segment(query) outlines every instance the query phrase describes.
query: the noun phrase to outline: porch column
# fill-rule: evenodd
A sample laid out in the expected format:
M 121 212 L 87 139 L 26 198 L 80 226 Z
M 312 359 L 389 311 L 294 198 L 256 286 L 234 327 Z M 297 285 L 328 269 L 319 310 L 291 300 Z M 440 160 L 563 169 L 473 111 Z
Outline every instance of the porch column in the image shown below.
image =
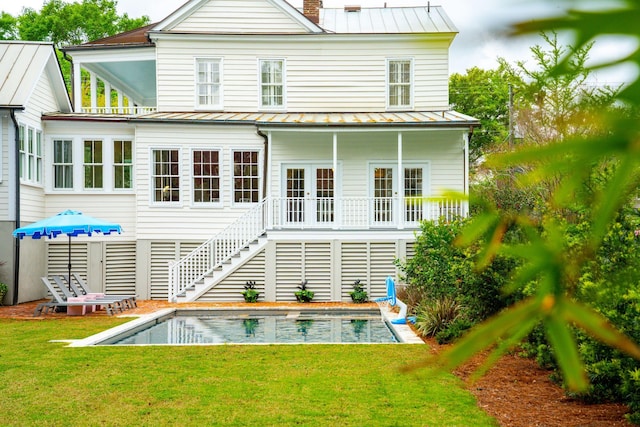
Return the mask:
M 105 112 L 108 114 L 112 113 L 111 112 L 111 84 L 105 81 L 104 83 L 105 99 Z
M 463 152 L 464 158 L 464 194 L 469 197 L 469 133 L 464 133 L 463 138 L 464 148 L 463 146 L 464 154 Z M 468 214 L 468 200 L 463 202 L 463 209 L 462 215 L 466 217 Z
M 121 114 L 123 113 L 123 95 L 121 91 L 117 89 L 116 88 L 117 94 L 117 103 L 118 113 Z
M 334 207 L 334 214 L 333 229 L 339 229 L 341 226 L 341 205 L 340 200 L 336 197 L 338 188 L 338 182 L 337 178 L 338 172 L 338 145 L 337 134 L 335 131 L 333 134 L 333 162 L 332 166 L 333 170 L 333 185 Z
M 80 63 L 73 61 L 73 86 L 74 108 L 74 112 L 78 113 L 82 112 L 82 91 L 81 68 Z
M 93 113 L 95 113 L 97 108 L 97 78 L 95 74 L 94 73 L 90 73 L 90 96 L 91 103 L 90 105 L 92 114 Z
M 274 219 L 273 221 L 274 202 L 272 199 L 272 172 L 273 168 L 272 161 L 272 153 L 273 149 L 272 142 L 272 132 L 268 130 L 267 135 L 267 171 L 265 171 L 266 175 L 266 192 L 265 197 L 267 200 L 267 226 L 269 229 L 273 229 Z M 282 174 L 282 170 L 280 173 Z
M 403 136 L 400 131 L 397 136 L 398 164 L 398 177 L 396 180 L 397 185 L 396 192 L 396 220 L 398 229 L 404 229 L 404 184 L 403 155 Z

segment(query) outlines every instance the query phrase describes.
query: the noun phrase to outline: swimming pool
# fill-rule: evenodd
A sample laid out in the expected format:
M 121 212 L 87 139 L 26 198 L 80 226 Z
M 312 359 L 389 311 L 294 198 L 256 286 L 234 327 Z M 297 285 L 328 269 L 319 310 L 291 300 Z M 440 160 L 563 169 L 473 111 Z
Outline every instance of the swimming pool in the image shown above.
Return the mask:
M 421 342 L 414 334 L 403 329 L 404 325 L 392 325 L 379 310 L 364 309 L 332 310 L 288 309 L 249 310 L 233 309 L 165 309 L 132 321 L 82 340 L 73 342 L 70 346 L 135 345 L 209 345 L 232 344 L 317 344 L 321 343 L 366 344 Z

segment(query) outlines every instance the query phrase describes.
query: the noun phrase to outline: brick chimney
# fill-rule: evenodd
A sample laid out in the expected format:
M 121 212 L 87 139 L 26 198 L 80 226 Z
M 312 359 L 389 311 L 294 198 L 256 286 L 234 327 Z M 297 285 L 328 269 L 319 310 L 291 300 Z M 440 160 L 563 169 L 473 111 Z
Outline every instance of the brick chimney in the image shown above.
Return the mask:
M 318 25 L 319 21 L 320 8 L 322 8 L 322 0 L 303 0 L 303 14 L 310 20 Z

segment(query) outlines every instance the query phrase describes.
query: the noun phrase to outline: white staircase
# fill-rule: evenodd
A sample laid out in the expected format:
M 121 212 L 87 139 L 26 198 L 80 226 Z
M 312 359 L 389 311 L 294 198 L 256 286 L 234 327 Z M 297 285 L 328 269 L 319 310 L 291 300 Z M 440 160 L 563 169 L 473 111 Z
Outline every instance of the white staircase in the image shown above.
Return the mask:
M 250 243 L 221 265 L 192 286 L 184 290 L 182 294 L 176 296 L 174 302 L 190 302 L 197 301 L 203 295 L 220 283 L 257 254 L 266 246 L 268 240 L 265 233 L 257 239 Z M 242 289 L 238 289 L 239 296 Z
M 264 200 L 244 214 L 219 234 L 208 240 L 182 259 L 169 265 L 169 302 L 190 302 L 196 300 L 231 274 L 245 262 L 256 254 L 266 245 L 267 201 Z

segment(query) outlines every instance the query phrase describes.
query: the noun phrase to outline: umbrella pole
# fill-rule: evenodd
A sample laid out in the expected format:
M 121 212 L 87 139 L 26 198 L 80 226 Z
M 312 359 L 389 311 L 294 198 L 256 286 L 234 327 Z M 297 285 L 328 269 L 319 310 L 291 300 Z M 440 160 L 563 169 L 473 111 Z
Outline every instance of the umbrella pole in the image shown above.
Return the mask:
M 67 277 L 69 290 L 71 293 L 71 283 L 70 285 L 71 279 L 71 235 L 69 235 L 68 238 L 68 275 Z

